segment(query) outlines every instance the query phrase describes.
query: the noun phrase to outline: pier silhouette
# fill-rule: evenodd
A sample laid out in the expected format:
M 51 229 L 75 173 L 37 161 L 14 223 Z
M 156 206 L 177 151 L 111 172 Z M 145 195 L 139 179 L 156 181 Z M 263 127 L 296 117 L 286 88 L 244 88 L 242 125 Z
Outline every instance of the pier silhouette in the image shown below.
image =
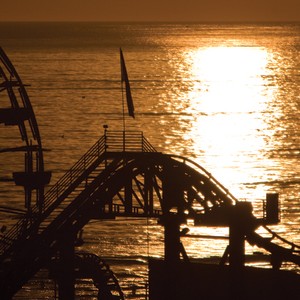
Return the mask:
M 48 269 L 51 278 L 55 279 L 58 284 L 58 299 L 75 299 L 75 278 L 92 278 L 97 289 L 99 299 L 124 299 L 124 294 L 115 276 L 106 263 L 99 257 L 91 253 L 76 252 L 78 235 L 91 220 L 106 219 L 114 219 L 118 217 L 156 218 L 164 228 L 165 251 L 163 260 L 149 260 L 149 300 L 210 298 L 217 299 L 222 295 L 224 299 L 278 299 L 292 295 L 299 290 L 300 277 L 294 273 L 280 270 L 282 262 L 287 261 L 300 265 L 300 250 L 298 246 L 283 239 L 266 226 L 276 224 L 280 221 L 277 195 L 269 195 L 266 200 L 266 210 L 263 218 L 258 218 L 253 215 L 251 203 L 238 200 L 217 180 L 201 166 L 186 157 L 158 152 L 144 136 L 142 132 L 132 131 L 111 131 L 105 126 L 104 133 L 94 145 L 52 186 L 44 194 L 44 190 L 50 179 L 50 173 L 43 170 L 42 148 L 33 111 L 26 95 L 23 108 L 16 104 L 16 96 L 11 86 L 17 86 L 22 98 L 25 94 L 24 87 L 4 52 L 1 50 L 2 62 L 12 77 L 6 76 L 2 68 L 2 91 L 9 91 L 12 108 L 0 111 L 0 122 L 10 126 L 18 126 L 25 139 L 26 147 L 18 150 L 26 153 L 25 172 L 14 174 L 16 184 L 24 186 L 27 212 L 16 224 L 1 233 L 0 242 L 0 291 L 1 299 L 10 299 L 42 268 Z M 181 242 L 181 237 L 187 233 L 180 230 L 181 224 L 186 224 L 188 220 L 192 221 L 194 226 L 220 226 L 229 228 L 229 243 L 218 265 L 205 265 L 191 262 Z M 245 267 L 245 240 L 270 252 L 272 269 L 266 270 Z M 25 120 L 31 120 L 30 131 L 34 133 L 35 146 L 29 143 L 26 135 Z M 262 225 L 272 234 L 271 238 L 262 237 L 256 231 Z M 36 193 L 37 201 L 32 203 L 32 193 Z M 281 244 L 274 243 L 274 239 L 279 239 Z M 38 159 L 33 161 L 33 155 Z

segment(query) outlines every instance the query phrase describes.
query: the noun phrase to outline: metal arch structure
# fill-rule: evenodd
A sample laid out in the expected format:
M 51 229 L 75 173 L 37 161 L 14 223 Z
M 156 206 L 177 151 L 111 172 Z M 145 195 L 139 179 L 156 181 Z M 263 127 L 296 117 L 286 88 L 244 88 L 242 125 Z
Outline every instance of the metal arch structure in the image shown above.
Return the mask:
M 34 112 L 24 84 L 12 63 L 2 48 L 0 46 L 0 94 L 6 94 L 6 104 L 1 101 L 0 116 L 0 122 L 7 126 L 18 126 L 22 144 L 15 147 L 7 147 L 0 149 L 0 152 L 20 152 L 25 154 L 24 165 L 24 171 L 16 172 L 13 173 L 13 179 L 17 185 L 24 187 L 25 195 L 25 206 L 28 212 L 28 217 L 32 218 L 31 212 L 32 206 L 32 194 L 36 192 L 36 203 L 41 209 L 43 205 L 44 187 L 50 180 L 51 173 L 44 170 L 44 164 L 43 151 L 40 133 Z
M 213 216 L 224 214 L 224 209 L 233 205 L 237 200 L 209 173 L 203 168 L 189 160 L 183 157 L 154 152 L 147 153 L 113 153 L 107 152 L 107 159 L 114 159 L 119 158 L 122 162 L 121 167 L 119 171 L 118 178 L 124 178 L 123 182 L 109 184 L 114 187 L 111 191 L 107 189 L 105 199 L 107 200 L 103 201 L 103 196 L 99 197 L 100 211 L 105 214 L 131 216 L 138 216 L 142 215 L 152 217 L 159 217 L 160 215 L 173 214 L 180 215 L 184 220 L 191 219 L 198 223 L 205 225 L 206 219 L 212 222 Z M 220 218 L 215 217 L 216 224 L 221 225 Z
M 243 253 L 242 244 L 246 238 L 250 243 L 263 248 L 270 252 L 274 258 L 274 267 L 279 268 L 282 261 L 290 261 L 300 266 L 300 255 L 299 247 L 281 238 L 270 230 L 272 239 L 264 238 L 256 233 L 257 227 L 269 224 L 267 219 L 258 220 L 252 214 L 249 203 L 241 203 L 209 173 L 205 169 L 186 158 L 157 152 L 145 138 L 141 132 L 113 132 L 105 130 L 104 134 L 86 154 L 54 185 L 44 195 L 44 188 L 50 179 L 50 172 L 45 172 L 41 139 L 33 110 L 24 85 L 12 64 L 0 47 L 0 77 L 2 81 L 0 85 L 0 93 L 6 93 L 9 100 L 5 107 L 0 109 L 0 123 L 9 126 L 18 126 L 23 146 L 1 149 L 1 152 L 19 151 L 25 153 L 25 172 L 15 172 L 13 176 L 16 183 L 25 188 L 25 204 L 28 210 L 28 214 L 0 236 L 0 294 L 5 299 L 10 299 L 39 269 L 47 267 L 56 257 L 63 265 L 64 277 L 59 281 L 60 299 L 74 299 L 74 271 L 78 266 L 84 273 L 83 266 L 90 265 L 89 270 L 93 270 L 94 282 L 99 285 L 99 278 L 109 271 L 109 278 L 115 283 L 115 278 L 106 267 L 101 269 L 100 277 L 96 270 L 100 261 L 92 255 L 78 255 L 75 251 L 75 242 L 77 234 L 90 220 L 121 217 L 145 217 L 158 218 L 165 228 L 165 259 L 171 262 L 177 262 L 181 253 L 186 258 L 180 239 L 180 225 L 191 219 L 195 225 L 214 226 L 229 226 L 233 237 L 230 240 L 230 263 L 234 267 L 241 267 Z M 107 289 L 107 282 L 102 283 L 98 298 L 106 300 L 111 298 L 113 292 Z M 31 203 L 32 191 L 36 191 L 36 203 Z M 272 242 L 273 237 L 282 241 L 280 246 Z M 123 293 L 119 290 L 118 299 L 122 299 Z
M 258 220 L 252 215 L 248 204 L 237 201 L 213 176 L 200 166 L 185 158 L 156 152 L 140 132 L 106 132 L 95 144 L 45 195 L 43 209 L 38 218 L 29 224 L 22 219 L 3 236 L 0 242 L 2 278 L 1 293 L 9 298 L 15 293 L 40 269 L 49 264 L 53 257 L 59 257 L 63 262 L 66 274 L 72 274 L 74 269 L 75 241 L 77 234 L 90 220 L 123 217 L 145 217 L 158 218 L 165 227 L 165 259 L 176 262 L 184 253 L 180 239 L 180 225 L 191 219 L 195 225 L 229 226 L 235 230 L 232 248 L 235 243 L 239 247 L 246 238 L 251 243 L 267 250 L 274 255 L 279 263 L 286 260 L 300 265 L 299 249 L 296 245 L 278 246 L 271 241 L 258 235 L 255 231 L 257 227 L 266 224 L 267 220 Z M 60 282 L 62 298 L 74 299 L 74 285 L 71 275 Z M 243 256 L 242 249 L 236 255 L 232 255 L 232 264 L 242 265 L 238 259 Z

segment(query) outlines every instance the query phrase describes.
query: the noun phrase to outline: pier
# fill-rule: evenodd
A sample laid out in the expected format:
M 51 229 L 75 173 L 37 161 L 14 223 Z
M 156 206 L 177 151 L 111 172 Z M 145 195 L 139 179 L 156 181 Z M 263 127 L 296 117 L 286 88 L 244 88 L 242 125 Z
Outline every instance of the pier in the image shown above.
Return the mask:
M 300 280 L 297 274 L 280 270 L 282 262 L 288 261 L 300 266 L 300 250 L 298 246 L 283 239 L 266 226 L 277 224 L 280 220 L 278 194 L 267 195 L 265 209 L 262 219 L 253 215 L 251 203 L 237 200 L 225 187 L 200 165 L 185 157 L 158 152 L 140 131 L 111 131 L 104 125 L 104 133 L 94 145 L 54 184 L 45 189 L 49 183 L 51 174 L 44 170 L 42 154 L 43 150 L 37 128 L 37 124 L 23 85 L 5 54 L 1 52 L 1 59 L 11 76 L 6 76 L 2 69 L 2 91 L 9 91 L 12 108 L 7 115 L 4 110 L 0 110 L 0 122 L 7 126 L 18 126 L 26 144 L 24 148 L 8 149 L 4 151 L 25 151 L 25 171 L 13 175 L 15 183 L 24 187 L 26 213 L 11 227 L 1 233 L 0 240 L 0 291 L 1 299 L 11 299 L 40 269 L 48 269 L 50 278 L 57 282 L 58 287 L 56 299 L 75 299 L 75 278 L 91 278 L 98 292 L 98 299 L 125 299 L 124 294 L 114 274 L 104 260 L 92 253 L 77 252 L 78 235 L 91 220 L 108 219 L 114 220 L 119 217 L 155 218 L 164 228 L 164 239 L 165 253 L 163 261 L 150 260 L 149 265 L 149 300 L 182 299 L 186 294 L 191 299 L 200 296 L 219 300 L 218 287 L 230 299 L 248 299 L 246 295 L 251 283 L 260 289 L 259 276 L 265 279 L 265 283 L 271 278 L 275 278 L 275 283 L 280 283 L 285 287 L 280 290 L 278 284 L 264 286 L 264 297 L 268 292 L 283 297 L 287 291 L 292 293 L 299 292 Z M 217 226 L 229 228 L 229 243 L 217 266 L 201 266 L 190 261 L 181 241 L 185 233 L 180 228 L 189 221 L 190 226 Z M 272 269 L 266 272 L 258 269 L 251 271 L 245 267 L 245 241 L 262 248 L 270 253 Z M 263 238 L 256 231 L 262 225 L 272 234 L 271 238 Z M 33 134 L 34 144 L 30 143 L 28 136 L 29 131 Z M 17 102 L 16 93 L 21 93 L 21 103 Z M 198 283 L 203 286 L 202 291 L 197 288 Z M 14 109 L 23 105 L 25 110 Z M 274 243 L 274 239 L 279 239 L 281 244 Z M 36 195 L 36 202 L 32 201 L 32 195 Z M 25 120 L 29 122 L 29 129 L 25 125 Z M 218 284 L 210 282 L 215 278 Z M 230 286 L 225 293 L 224 286 Z M 12 87 L 18 87 L 17 92 Z

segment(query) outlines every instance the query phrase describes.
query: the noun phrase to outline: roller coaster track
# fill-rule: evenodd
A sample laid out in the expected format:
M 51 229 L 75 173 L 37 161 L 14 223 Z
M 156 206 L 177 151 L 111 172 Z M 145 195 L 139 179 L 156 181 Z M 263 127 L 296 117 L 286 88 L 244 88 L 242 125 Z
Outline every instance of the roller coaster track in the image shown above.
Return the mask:
M 75 277 L 78 279 L 92 279 L 95 286 L 98 290 L 98 299 L 107 299 L 124 300 L 124 295 L 122 290 L 119 284 L 118 280 L 108 264 L 101 258 L 94 254 L 80 251 L 81 252 L 76 252 L 74 261 L 75 269 Z M 54 259 L 51 264 L 49 268 L 49 278 L 58 278 L 62 270 L 63 266 L 61 266 L 59 260 Z
M 148 217 L 160 219 L 167 214 L 178 214 L 183 222 L 191 218 L 195 225 L 227 226 L 231 211 L 238 201 L 227 189 L 202 167 L 189 159 L 180 156 L 164 154 L 156 151 L 140 132 L 124 132 L 106 131 L 103 135 L 62 178 L 43 195 L 44 186 L 37 187 L 39 201 L 31 207 L 27 214 L 0 236 L 0 294 L 5 299 L 10 299 L 39 269 L 47 267 L 62 250 L 66 242 L 73 243 L 78 232 L 92 219 L 127 217 Z M 2 49 L 0 49 L 0 57 L 6 71 L 0 67 L 0 76 L 4 80 L 0 87 L 0 92 L 7 91 L 12 108 L 0 110 L 0 122 L 11 125 L 18 125 L 22 139 L 26 141 L 25 151 L 29 156 L 33 150 L 37 151 L 39 159 L 37 171 L 43 174 L 43 162 L 41 142 L 36 121 L 25 88 L 15 70 Z M 109 299 L 109 295 L 115 295 L 115 299 L 123 299 L 123 295 L 117 284 L 116 279 L 107 266 L 101 259 L 89 254 L 76 254 L 75 259 L 82 276 L 85 266 L 94 271 L 92 275 L 95 284 L 99 289 L 99 299 Z M 256 233 L 257 226 L 247 232 L 246 238 L 250 244 L 266 249 L 278 262 L 289 261 L 300 266 L 300 247 L 289 242 L 264 226 L 271 235 L 268 239 Z M 37 140 L 37 146 L 30 145 L 25 120 L 29 122 L 33 138 Z M 17 87 L 22 99 L 22 108 L 17 101 L 12 87 Z M 1 151 L 18 151 L 22 148 L 2 150 Z M 275 238 L 280 242 L 274 243 Z
M 227 222 L 227 213 L 238 200 L 203 168 L 190 160 L 183 157 L 163 154 L 155 151 L 141 133 L 110 132 L 101 137 L 91 149 L 45 194 L 45 201 L 42 214 L 30 222 L 26 218 L 22 219 L 6 234 L 1 238 L 1 259 L 4 288 L 9 295 L 13 294 L 42 267 L 47 264 L 59 249 L 63 241 L 68 237 L 74 240 L 78 231 L 84 227 L 91 219 L 122 216 L 151 217 L 159 218 L 170 212 L 180 215 L 186 219 L 193 219 L 195 223 L 205 225 L 209 219 L 210 224 L 222 225 Z M 299 247 L 289 243 L 289 249 L 271 242 L 271 238 L 264 238 L 252 231 L 246 237 L 249 242 L 265 249 L 282 261 L 287 260 L 300 265 Z M 127 151 L 123 151 L 123 137 L 127 146 Z M 114 143 L 121 140 L 120 145 Z M 37 206 L 33 212 L 38 212 Z M 275 236 L 279 236 L 270 231 Z
M 100 299 L 108 299 L 113 296 L 113 299 L 118 300 L 124 300 L 124 295 L 119 284 L 118 279 L 117 279 L 107 263 L 102 259 L 95 255 L 90 253 L 78 252 L 80 253 L 76 253 L 76 264 L 79 270 L 75 278 L 85 278 L 85 277 L 89 278 L 92 269 L 92 277 L 94 284 L 99 290 L 98 297 Z

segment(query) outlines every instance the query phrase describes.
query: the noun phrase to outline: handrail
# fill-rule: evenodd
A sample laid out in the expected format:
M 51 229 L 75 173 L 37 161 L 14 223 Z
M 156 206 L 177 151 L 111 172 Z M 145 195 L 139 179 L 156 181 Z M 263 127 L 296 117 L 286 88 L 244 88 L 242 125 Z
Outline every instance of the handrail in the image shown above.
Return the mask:
M 149 216 L 150 217 L 157 216 L 161 216 L 162 214 L 162 210 L 158 209 L 153 209 L 150 215 L 149 212 L 145 212 L 145 210 L 143 207 L 137 206 L 132 206 L 132 214 L 142 215 L 141 211 L 145 213 L 144 214 Z M 118 214 L 118 216 L 121 212 L 125 212 L 125 206 L 122 204 L 113 204 L 111 209 L 107 207 L 103 206 L 102 211 L 104 213 L 114 214 Z
M 142 131 L 105 131 L 106 151 L 109 152 L 156 152 L 156 150 L 144 136 Z
M 62 176 L 57 182 L 45 195 L 44 199 L 43 212 L 52 205 L 59 196 L 73 183 L 92 162 L 102 154 L 104 153 L 105 149 L 104 137 L 102 136 L 81 158 L 75 165 Z M 33 223 L 28 223 L 28 216 L 26 215 L 21 219 L 1 238 L 4 241 L 13 241 L 17 239 L 20 234 L 31 227 Z M 10 243 L 0 243 L 0 253 L 4 253 L 11 245 Z M 34 206 L 32 210 L 32 215 L 39 215 L 40 211 L 38 206 Z
M 65 191 L 70 185 L 74 183 L 78 176 L 82 174 L 82 171 L 87 169 L 94 160 L 104 153 L 105 147 L 104 141 L 104 137 L 102 136 L 86 154 L 82 156 L 80 160 L 67 172 L 63 175 L 59 181 L 45 194 L 44 205 L 44 210 L 48 208 L 53 202 L 52 200 L 55 199 Z
M 44 197 L 43 209 L 42 213 L 37 205 L 33 207 L 31 212 L 32 216 L 39 216 L 58 200 L 59 196 L 63 194 L 71 185 L 75 183 L 79 176 L 98 158 L 104 153 L 113 151 L 116 152 L 156 152 L 155 149 L 143 135 L 143 131 L 109 131 L 105 130 L 103 136 L 76 162 L 73 167 L 66 172 L 46 193 Z M 30 220 L 30 223 L 27 214 L 24 218 L 20 219 L 14 226 L 1 237 L 0 244 L 0 254 L 3 254 L 22 233 L 34 225 L 38 225 L 41 220 Z

